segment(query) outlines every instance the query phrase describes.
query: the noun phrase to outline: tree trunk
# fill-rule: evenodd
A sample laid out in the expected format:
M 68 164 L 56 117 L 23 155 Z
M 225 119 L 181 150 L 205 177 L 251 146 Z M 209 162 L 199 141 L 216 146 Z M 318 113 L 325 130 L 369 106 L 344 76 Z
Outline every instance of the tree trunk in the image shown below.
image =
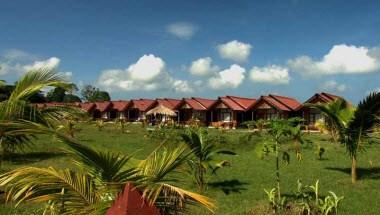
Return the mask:
M 280 175 L 279 158 L 279 152 L 278 143 L 276 140 L 276 174 L 277 188 L 278 202 L 281 202 L 281 198 L 280 185 Z
M 357 180 L 357 163 L 356 156 L 353 156 L 352 159 L 351 174 L 352 183 L 355 184 Z

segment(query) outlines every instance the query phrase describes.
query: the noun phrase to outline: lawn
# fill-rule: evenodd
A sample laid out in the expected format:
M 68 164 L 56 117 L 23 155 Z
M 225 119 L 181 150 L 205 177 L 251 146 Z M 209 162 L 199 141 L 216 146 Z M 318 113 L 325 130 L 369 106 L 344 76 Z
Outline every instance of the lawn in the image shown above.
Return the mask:
M 332 190 L 339 196 L 345 197 L 339 210 L 340 214 L 357 215 L 361 214 L 372 215 L 379 214 L 380 204 L 378 189 L 380 185 L 380 144 L 372 144 L 368 146 L 365 152 L 360 153 L 358 158 L 359 174 L 359 182 L 352 186 L 350 176 L 350 161 L 344 147 L 330 142 L 328 135 L 314 134 L 304 134 L 308 143 L 304 145 L 302 151 L 303 159 L 300 163 L 295 159 L 294 152 L 290 152 L 291 158 L 289 166 L 283 163 L 281 167 L 282 191 L 284 195 L 291 195 L 296 188 L 298 178 L 305 184 L 313 184 L 319 179 L 322 193 Z M 263 189 L 275 187 L 274 157 L 270 156 L 261 158 L 260 145 L 265 141 L 269 141 L 267 136 L 251 134 L 246 130 L 240 129 L 221 132 L 213 129 L 209 129 L 210 134 L 223 140 L 220 144 L 238 154 L 237 156 L 220 156 L 220 160 L 230 160 L 231 166 L 218 170 L 217 175 L 210 176 L 208 188 L 205 194 L 217 202 L 216 214 L 245 214 L 257 205 L 266 199 Z M 82 143 L 101 150 L 109 150 L 126 154 L 133 154 L 135 158 L 142 159 L 158 146 L 160 141 L 150 138 L 147 129 L 137 125 L 129 125 L 127 129 L 129 132 L 123 134 L 115 128 L 114 124 L 109 124 L 100 131 L 93 125 L 81 124 L 77 137 Z M 41 136 L 30 149 L 26 149 L 23 154 L 18 154 L 10 161 L 3 161 L 0 170 L 4 171 L 26 165 L 40 166 L 71 167 L 70 158 L 61 150 L 66 147 L 49 136 Z M 37 206 L 23 205 L 17 211 L 10 205 L 1 204 L 0 209 L 0 214 L 40 214 L 41 210 Z M 315 151 L 318 143 L 327 150 L 322 160 L 318 160 Z M 207 212 L 200 209 L 192 210 L 192 214 L 204 214 Z M 182 179 L 186 182 L 190 177 Z M 189 188 L 196 190 L 191 184 Z

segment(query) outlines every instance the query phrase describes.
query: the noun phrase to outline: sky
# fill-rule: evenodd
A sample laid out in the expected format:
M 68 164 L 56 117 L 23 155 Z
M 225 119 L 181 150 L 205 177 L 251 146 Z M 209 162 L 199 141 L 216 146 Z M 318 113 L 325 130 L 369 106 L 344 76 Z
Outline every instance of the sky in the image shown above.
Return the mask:
M 372 91 L 380 91 L 380 1 L 369 1 L 331 0 L 327 1 L 297 0 L 240 1 L 216 0 L 171 1 L 167 0 L 154 1 L 140 0 L 135 1 L 121 0 L 94 1 L 88 0 L 23 0 L 0 0 L 0 78 L 12 83 L 28 70 L 44 67 L 55 69 L 80 87 L 86 84 L 91 84 L 110 92 L 112 99 L 171 97 L 175 98 L 194 97 L 214 98 L 224 95 L 233 95 L 256 98 L 266 94 L 275 94 L 293 97 L 302 102 L 317 92 L 323 91 L 343 96 L 355 103 Z

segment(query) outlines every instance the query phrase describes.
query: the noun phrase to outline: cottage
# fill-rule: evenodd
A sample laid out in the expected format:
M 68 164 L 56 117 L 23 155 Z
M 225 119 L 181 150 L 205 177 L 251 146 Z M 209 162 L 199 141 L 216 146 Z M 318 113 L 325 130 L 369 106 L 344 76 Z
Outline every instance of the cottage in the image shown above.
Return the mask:
M 130 103 L 129 101 L 124 101 L 120 100 L 118 101 L 112 101 L 112 108 L 110 112 L 110 118 L 113 119 L 129 120 L 128 117 L 128 112 L 127 110 Z
M 194 122 L 196 122 L 200 124 L 201 125 L 208 125 L 211 120 L 211 112 L 209 111 L 211 106 L 217 101 L 215 100 L 201 98 L 197 98 L 191 97 L 193 98 L 183 98 L 181 102 L 178 105 L 176 109 L 178 110 L 179 114 L 179 122 L 182 124 L 190 124 Z
M 262 96 L 248 109 L 253 112 L 254 120 L 262 119 L 267 120 L 277 118 L 282 118 L 284 119 L 297 116 L 297 109 L 302 105 L 297 100 L 289 97 L 274 95 L 270 94 L 267 96 Z
M 301 113 L 303 120 L 304 118 L 304 123 L 307 127 L 309 129 L 316 129 L 315 124 L 318 120 L 323 119 L 323 117 L 320 111 L 316 109 L 306 105 L 305 107 L 305 103 L 306 104 L 328 103 L 342 97 L 335 95 L 323 92 L 319 93 L 317 93 L 304 102 L 304 105 L 299 108 L 299 112 Z
M 246 113 L 250 105 L 254 104 L 256 100 L 251 98 L 247 98 L 232 96 L 226 96 L 222 97 L 218 97 L 218 99 L 212 107 L 211 114 L 212 123 L 211 123 L 213 127 L 221 127 L 236 128 L 236 126 L 242 122 L 247 118 Z
M 154 104 L 155 100 L 147 99 L 132 99 L 127 109 L 127 117 L 129 121 L 141 121 L 146 119 L 146 117 L 145 115 L 148 110 L 151 109 L 152 105 Z
M 95 109 L 96 105 L 94 103 L 84 102 L 86 103 L 81 103 L 80 106 L 80 108 L 91 116 L 94 116 L 93 113 Z
M 93 118 L 98 119 L 100 118 L 106 120 L 111 119 L 111 115 L 112 103 L 109 101 L 106 101 L 102 102 L 95 102 L 95 108 L 93 112 Z

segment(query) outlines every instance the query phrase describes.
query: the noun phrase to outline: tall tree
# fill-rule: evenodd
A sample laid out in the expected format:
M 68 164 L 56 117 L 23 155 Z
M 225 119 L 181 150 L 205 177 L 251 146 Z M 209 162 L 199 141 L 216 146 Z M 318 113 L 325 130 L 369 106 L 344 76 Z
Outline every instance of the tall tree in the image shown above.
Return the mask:
M 101 91 L 97 88 L 91 85 L 87 85 L 82 88 L 81 93 L 83 100 L 90 102 L 105 101 L 110 101 L 111 99 L 108 92 L 104 91 Z
M 57 87 L 53 89 L 47 93 L 46 97 L 48 102 L 63 102 L 63 100 L 66 94 L 66 89 L 65 89 L 61 87 Z
M 356 109 L 348 107 L 341 110 L 337 112 L 332 111 L 328 108 L 332 104 L 317 104 L 313 106 L 318 109 L 330 120 L 334 127 L 337 131 L 339 137 L 339 141 L 346 146 L 347 152 L 348 150 L 351 160 L 351 175 L 352 183 L 356 183 L 357 179 L 357 156 L 359 151 L 364 148 L 364 144 L 368 139 L 369 135 L 373 130 L 375 126 L 379 124 L 380 120 L 376 115 L 380 110 L 380 93 L 372 93 L 362 100 L 359 104 Z M 333 103 L 339 103 L 343 102 L 338 99 Z

